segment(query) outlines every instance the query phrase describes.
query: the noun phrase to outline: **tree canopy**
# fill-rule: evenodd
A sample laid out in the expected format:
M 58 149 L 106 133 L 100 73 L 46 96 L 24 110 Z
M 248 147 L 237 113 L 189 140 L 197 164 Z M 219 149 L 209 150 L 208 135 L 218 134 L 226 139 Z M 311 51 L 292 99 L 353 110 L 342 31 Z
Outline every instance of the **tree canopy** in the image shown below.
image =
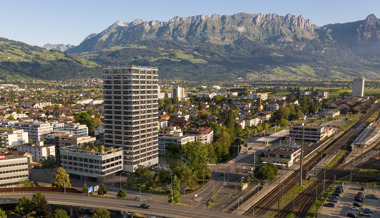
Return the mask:
M 62 167 L 59 167 L 56 172 L 55 172 L 52 186 L 54 187 L 65 188 L 71 188 L 71 184 L 70 181 L 69 176 Z
M 95 218 L 110 218 L 110 213 L 107 209 L 99 208 L 97 209 L 96 209 L 94 214 L 90 217 Z
M 265 164 L 261 164 L 255 168 L 257 169 L 254 170 L 254 174 L 257 179 L 262 180 L 273 180 L 278 173 L 278 168 L 272 163 L 263 163 Z

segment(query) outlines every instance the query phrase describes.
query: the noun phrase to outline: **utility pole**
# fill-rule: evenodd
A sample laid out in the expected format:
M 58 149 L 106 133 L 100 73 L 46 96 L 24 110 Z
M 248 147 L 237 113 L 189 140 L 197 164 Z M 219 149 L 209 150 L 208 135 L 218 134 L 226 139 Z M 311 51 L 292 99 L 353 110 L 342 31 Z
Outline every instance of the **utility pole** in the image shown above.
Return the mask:
M 171 193 L 172 191 L 171 196 L 171 203 L 173 203 L 173 193 L 174 195 L 173 188 L 173 179 L 172 178 L 173 174 L 171 174 Z M 140 185 L 140 187 L 141 187 L 141 186 Z
M 323 186 L 323 191 L 325 191 L 325 182 L 326 170 L 327 170 L 325 166 L 324 173 Z
M 362 164 L 363 166 L 363 145 L 361 145 L 361 160 L 360 171 L 362 171 L 362 166 L 363 168 Z
M 353 168 L 353 162 L 351 162 L 351 167 L 350 178 L 350 182 L 352 182 L 352 178 Z
M 317 191 L 317 187 L 316 190 L 316 197 L 315 202 L 317 202 L 318 195 Z M 316 216 L 317 218 L 317 213 L 318 207 L 316 207 L 316 214 L 315 212 Z
M 294 190 L 293 193 L 293 198 L 292 202 L 293 206 L 293 215 L 295 211 L 294 210 L 295 197 L 294 196 Z
M 280 178 L 282 177 L 280 176 L 278 180 L 279 184 L 278 185 L 279 194 L 278 195 L 279 199 L 278 197 L 278 216 L 280 213 L 280 190 L 281 186 L 280 188 L 281 183 Z
M 303 163 L 303 153 L 304 137 L 304 125 L 303 123 L 302 130 L 302 142 L 301 147 L 300 162 L 300 170 L 299 185 L 300 186 L 302 187 L 302 179 Z

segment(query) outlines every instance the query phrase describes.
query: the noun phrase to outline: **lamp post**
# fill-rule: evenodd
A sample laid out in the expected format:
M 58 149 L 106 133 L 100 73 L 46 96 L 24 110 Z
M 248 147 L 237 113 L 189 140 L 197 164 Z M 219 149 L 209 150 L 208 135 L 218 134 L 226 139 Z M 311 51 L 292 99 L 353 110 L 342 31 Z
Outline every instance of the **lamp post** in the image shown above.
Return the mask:
M 121 176 L 124 172 L 126 176 L 126 172 L 122 171 L 120 174 L 120 190 L 122 188 L 121 183 Z

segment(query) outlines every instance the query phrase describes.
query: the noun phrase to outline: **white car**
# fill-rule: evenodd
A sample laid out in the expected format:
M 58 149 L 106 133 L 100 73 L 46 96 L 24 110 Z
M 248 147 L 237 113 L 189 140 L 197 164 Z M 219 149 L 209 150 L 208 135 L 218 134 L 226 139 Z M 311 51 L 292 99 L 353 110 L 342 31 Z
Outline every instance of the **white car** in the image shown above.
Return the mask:
M 350 210 L 359 211 L 359 208 L 354 206 L 350 206 Z

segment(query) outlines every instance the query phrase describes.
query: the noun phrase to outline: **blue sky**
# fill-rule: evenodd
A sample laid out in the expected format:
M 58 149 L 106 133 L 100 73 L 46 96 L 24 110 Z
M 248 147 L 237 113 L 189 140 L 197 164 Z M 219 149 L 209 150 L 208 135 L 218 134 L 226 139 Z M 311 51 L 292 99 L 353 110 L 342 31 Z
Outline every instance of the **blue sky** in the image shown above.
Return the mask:
M 374 13 L 378 18 L 380 14 L 380 0 L 260 0 L 101 0 L 2 0 L 0 8 L 0 37 L 25 42 L 32 45 L 43 45 L 47 43 L 68 43 L 77 45 L 91 33 L 99 33 L 116 21 L 130 22 L 138 18 L 145 20 L 159 20 L 166 21 L 175 16 L 187 17 L 202 14 L 225 14 L 230 15 L 241 12 L 250 13 L 276 13 L 283 16 L 289 13 L 303 16 L 319 26 L 331 23 L 339 23 L 366 19 L 367 15 Z

